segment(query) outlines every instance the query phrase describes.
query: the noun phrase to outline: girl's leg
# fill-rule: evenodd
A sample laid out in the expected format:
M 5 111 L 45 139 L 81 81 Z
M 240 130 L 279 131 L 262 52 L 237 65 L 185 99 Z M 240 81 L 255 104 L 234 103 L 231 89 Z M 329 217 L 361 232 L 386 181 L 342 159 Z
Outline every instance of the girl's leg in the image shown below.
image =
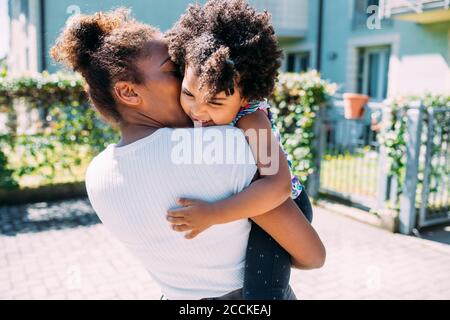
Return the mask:
M 260 227 L 253 221 L 247 248 L 246 265 L 244 276 L 244 285 L 243 290 L 244 300 L 283 300 L 287 288 L 289 284 L 291 269 L 290 255 Z
M 291 264 L 290 255 L 260 227 L 256 223 L 252 222 L 252 227 L 247 248 L 246 265 L 244 277 L 244 287 L 243 294 L 245 300 L 282 300 L 296 298 L 289 286 L 291 270 Z M 296 204 L 310 222 L 312 219 L 312 207 L 308 197 L 304 190 L 299 197 L 295 201 Z
M 312 223 L 313 219 L 313 209 L 308 195 L 304 189 L 301 193 L 294 201 L 298 207 L 303 213 L 309 222 Z

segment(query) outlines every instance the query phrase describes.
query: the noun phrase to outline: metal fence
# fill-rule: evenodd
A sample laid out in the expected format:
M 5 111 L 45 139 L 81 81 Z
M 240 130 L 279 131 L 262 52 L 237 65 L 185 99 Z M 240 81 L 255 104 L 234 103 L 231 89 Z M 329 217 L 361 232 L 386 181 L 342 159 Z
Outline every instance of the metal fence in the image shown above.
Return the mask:
M 336 101 L 333 106 L 329 106 L 322 115 L 321 130 L 322 141 L 320 148 L 320 185 L 319 192 L 352 202 L 368 208 L 376 208 L 379 177 L 379 144 L 377 140 L 378 128 L 375 123 L 381 114 L 381 105 L 372 103 L 362 119 L 349 120 L 344 118 L 343 105 L 342 101 Z
M 390 107 L 382 104 L 369 104 L 362 119 L 350 120 L 344 118 L 343 102 L 337 101 L 321 112 L 317 133 L 319 137 L 317 145 L 319 158 L 317 164 L 319 168 L 318 179 L 315 183 L 320 194 L 349 202 L 353 205 L 367 209 L 385 209 L 388 203 L 399 205 L 399 232 L 410 234 L 413 229 L 450 221 L 450 140 L 450 110 L 446 108 L 426 108 L 418 103 L 398 111 L 406 122 L 406 152 L 403 156 L 406 164 L 400 180 L 392 176 L 388 169 L 389 156 L 385 147 L 379 144 L 378 136 L 386 134 L 383 124 L 388 122 L 392 113 Z

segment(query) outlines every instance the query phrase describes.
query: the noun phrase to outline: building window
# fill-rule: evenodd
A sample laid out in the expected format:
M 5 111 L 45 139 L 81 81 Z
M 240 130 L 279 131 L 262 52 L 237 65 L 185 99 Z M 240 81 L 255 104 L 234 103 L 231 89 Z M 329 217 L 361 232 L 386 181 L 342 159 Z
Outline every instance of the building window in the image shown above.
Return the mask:
M 382 101 L 387 97 L 388 79 L 389 68 L 390 48 L 385 46 L 381 47 L 363 48 L 359 50 L 358 69 L 358 92 L 369 95 L 374 101 Z
M 21 8 L 20 11 L 26 18 L 28 21 L 29 15 L 29 5 L 28 0 L 21 0 L 20 5 Z
M 310 53 L 308 52 L 303 52 L 301 53 L 289 53 L 287 56 L 287 60 L 286 71 L 288 72 L 292 72 L 297 73 L 306 72 L 309 68 L 310 70 Z

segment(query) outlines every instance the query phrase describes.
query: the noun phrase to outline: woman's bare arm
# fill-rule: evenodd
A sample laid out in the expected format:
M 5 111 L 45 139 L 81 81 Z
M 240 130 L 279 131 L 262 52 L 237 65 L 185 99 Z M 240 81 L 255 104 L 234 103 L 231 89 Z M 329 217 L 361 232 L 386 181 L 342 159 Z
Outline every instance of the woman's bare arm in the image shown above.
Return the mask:
M 301 212 L 292 199 L 288 199 L 285 203 L 273 210 L 265 214 L 251 218 L 256 223 L 263 229 L 288 252 L 291 256 L 293 267 L 300 269 L 312 269 L 321 268 L 324 264 L 326 256 L 326 250 L 320 238 L 317 233 Z

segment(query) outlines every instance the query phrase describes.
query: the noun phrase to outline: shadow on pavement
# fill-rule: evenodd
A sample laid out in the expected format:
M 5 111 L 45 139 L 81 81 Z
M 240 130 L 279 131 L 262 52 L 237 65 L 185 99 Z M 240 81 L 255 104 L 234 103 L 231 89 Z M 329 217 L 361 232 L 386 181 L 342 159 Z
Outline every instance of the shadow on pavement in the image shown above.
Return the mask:
M 441 225 L 439 226 L 429 227 L 420 229 L 418 236 L 423 239 L 425 239 L 441 243 L 450 245 L 450 225 Z
M 100 223 L 99 219 L 90 205 L 88 199 L 78 199 L 54 202 L 46 202 L 15 206 L 0 206 L 0 235 L 9 236 L 15 236 L 19 234 L 43 232 L 49 230 L 58 230 L 90 226 Z

